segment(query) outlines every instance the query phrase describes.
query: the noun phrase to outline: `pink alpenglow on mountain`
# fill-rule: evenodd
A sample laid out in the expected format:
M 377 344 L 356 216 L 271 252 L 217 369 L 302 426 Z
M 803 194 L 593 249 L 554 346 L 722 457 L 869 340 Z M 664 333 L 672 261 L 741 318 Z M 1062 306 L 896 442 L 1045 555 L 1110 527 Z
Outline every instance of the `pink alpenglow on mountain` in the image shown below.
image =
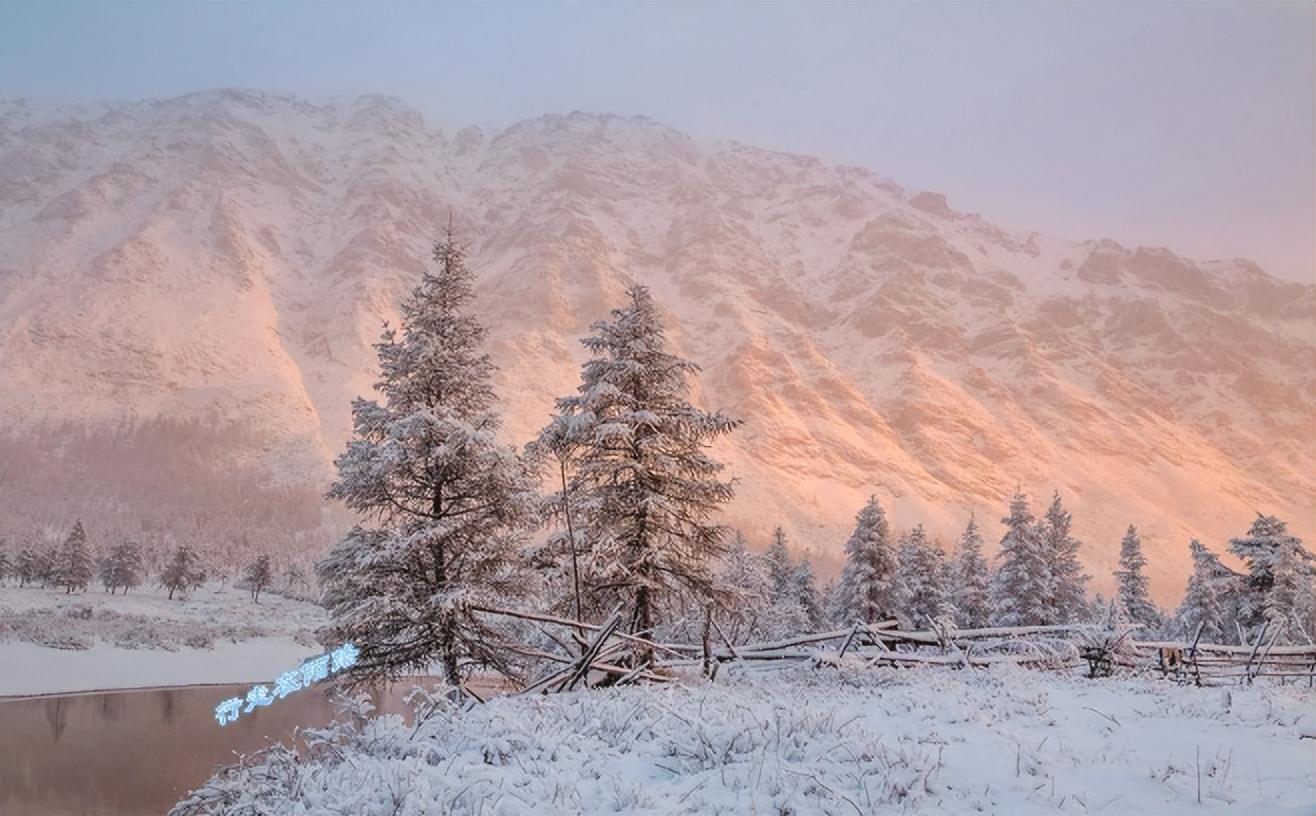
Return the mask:
M 875 492 L 900 530 L 924 523 L 929 534 L 950 542 L 976 510 L 990 547 L 1017 484 L 1041 513 L 1054 488 L 1065 497 L 1095 589 L 1109 592 L 1123 530 L 1136 523 L 1147 553 L 1152 595 L 1166 605 L 1178 598 L 1191 565 L 1186 542 L 1195 535 L 1219 550 L 1260 512 L 1282 516 L 1306 541 L 1316 537 L 1316 290 L 1282 281 L 1244 260 L 1191 261 L 1167 249 L 1067 240 L 1006 228 L 954 210 L 942 195 L 905 189 L 871 171 L 730 143 L 704 144 L 649 119 L 575 114 L 529 119 L 500 132 L 438 130 L 392 98 L 364 97 L 321 103 L 254 92 L 221 91 L 139 103 L 60 108 L 0 101 L 0 419 L 17 435 L 173 418 L 254 429 L 272 442 L 228 451 L 233 461 L 265 470 L 279 483 L 323 486 L 349 432 L 351 399 L 371 392 L 376 337 L 427 262 L 429 245 L 453 212 L 480 281 L 475 306 L 489 326 L 508 443 L 529 442 L 576 380 L 584 351 L 577 341 L 636 281 L 651 287 L 675 350 L 704 368 L 695 402 L 745 420 L 720 449 L 738 490 L 726 519 L 760 542 L 780 523 L 829 575 L 838 565 L 855 511 Z

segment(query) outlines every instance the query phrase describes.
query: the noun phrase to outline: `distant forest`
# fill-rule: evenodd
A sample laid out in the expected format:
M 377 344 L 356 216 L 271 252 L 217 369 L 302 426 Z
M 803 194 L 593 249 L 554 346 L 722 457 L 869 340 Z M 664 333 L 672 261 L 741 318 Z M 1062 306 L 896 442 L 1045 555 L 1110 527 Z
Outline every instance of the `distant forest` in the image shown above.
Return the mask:
M 278 553 L 282 561 L 317 558 L 351 522 L 345 515 L 339 524 L 314 483 L 278 484 L 258 458 L 271 439 L 248 424 L 201 418 L 188 420 L 161 419 L 97 428 L 62 424 L 0 437 L 0 524 L 10 541 L 61 542 L 74 519 L 81 519 L 95 543 L 140 542 L 149 565 L 175 545 L 187 545 L 207 554 L 217 567 L 239 570 L 257 553 Z

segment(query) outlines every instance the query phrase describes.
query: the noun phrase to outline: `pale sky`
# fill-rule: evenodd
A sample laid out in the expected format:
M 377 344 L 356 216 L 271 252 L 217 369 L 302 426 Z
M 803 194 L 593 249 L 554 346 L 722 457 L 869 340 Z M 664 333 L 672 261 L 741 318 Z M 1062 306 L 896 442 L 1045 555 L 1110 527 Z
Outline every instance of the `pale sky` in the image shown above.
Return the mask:
M 998 223 L 1076 238 L 1111 237 L 1127 245 L 1164 245 L 1193 258 L 1248 257 L 1284 277 L 1312 282 L 1316 269 L 1316 9 L 1311 3 L 940 3 L 456 4 L 170 3 L 0 3 L 0 96 L 64 101 L 158 97 L 220 87 L 246 87 L 318 96 L 376 92 L 400 96 L 437 123 L 505 125 L 537 114 L 575 110 L 648 115 L 703 139 L 730 139 L 871 168 L 911 188 L 945 192 L 956 209 L 979 212 Z

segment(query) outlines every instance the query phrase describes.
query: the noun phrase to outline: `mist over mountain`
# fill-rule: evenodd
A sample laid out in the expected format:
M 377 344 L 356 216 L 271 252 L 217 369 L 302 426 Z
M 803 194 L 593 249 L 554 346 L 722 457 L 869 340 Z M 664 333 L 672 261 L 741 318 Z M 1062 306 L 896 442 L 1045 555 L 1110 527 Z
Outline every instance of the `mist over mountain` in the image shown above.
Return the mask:
M 278 490 L 323 489 L 350 428 L 350 400 L 371 392 L 376 361 L 372 345 L 428 262 L 430 244 L 453 216 L 479 278 L 478 308 L 489 325 L 509 444 L 528 442 L 578 380 L 582 336 L 636 281 L 653 287 L 675 347 L 704 368 L 696 401 L 746 421 L 717 452 L 739 481 L 729 520 L 761 543 L 778 522 L 829 573 L 860 505 L 875 491 L 902 528 L 921 521 L 948 543 L 975 511 L 991 539 L 1016 483 L 1032 494 L 1036 513 L 1057 489 L 1072 511 L 1095 588 L 1107 592 L 1121 534 L 1130 522 L 1142 531 L 1157 599 L 1176 600 L 1190 566 L 1187 543 L 1192 534 L 1218 548 L 1260 512 L 1279 514 L 1307 541 L 1316 536 L 1316 287 L 1280 281 L 1245 260 L 1194 262 L 1165 249 L 1061 239 L 999 226 L 867 170 L 731 143 L 705 144 L 647 118 L 574 114 L 537 117 L 496 132 L 435 129 L 400 101 L 374 96 L 319 102 L 258 92 L 216 91 L 163 100 L 57 108 L 24 101 L 0 101 L 0 417 L 13 441 L 158 423 L 208 423 L 214 455 L 185 457 L 189 468 L 264 472 Z M 25 525 L 94 513 L 56 498 L 61 488 L 48 480 L 5 507 Z M 0 486 L 24 482 L 12 456 Z M 69 485 L 84 478 L 83 468 L 68 467 Z

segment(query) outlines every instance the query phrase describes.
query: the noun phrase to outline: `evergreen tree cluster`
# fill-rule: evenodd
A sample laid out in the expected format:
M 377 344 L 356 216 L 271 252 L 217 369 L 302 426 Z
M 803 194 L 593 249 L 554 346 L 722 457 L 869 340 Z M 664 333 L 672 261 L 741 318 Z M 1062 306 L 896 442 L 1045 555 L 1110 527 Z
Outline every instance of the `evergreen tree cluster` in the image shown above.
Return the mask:
M 11 553 L 4 539 L 0 539 L 0 585 L 7 580 L 15 580 L 19 587 L 34 586 L 63 589 L 66 595 L 86 591 L 94 578 L 98 578 L 106 593 L 115 594 L 142 586 L 151 572 L 158 574 L 158 587 L 166 590 L 171 601 L 176 595 L 185 596 L 205 583 L 207 573 L 200 556 L 188 545 L 175 545 L 166 557 L 149 563 L 142 546 L 136 541 L 123 541 L 98 554 L 81 521 L 77 521 L 66 536 L 60 539 L 54 531 L 49 531 L 42 544 L 27 543 Z M 245 569 L 244 578 L 256 602 L 260 592 L 273 585 L 272 558 L 261 554 Z M 285 570 L 286 592 L 296 587 L 310 588 L 299 567 L 290 563 Z
M 387 329 L 379 345 L 381 400 L 359 399 L 353 406 L 354 436 L 337 462 L 339 476 L 330 493 L 364 519 L 316 568 L 336 636 L 360 646 L 357 679 L 390 678 L 439 662 L 454 683 L 475 667 L 505 668 L 494 645 L 511 633 L 486 612 L 523 603 L 594 623 L 620 612 L 636 666 L 654 658 L 648 639 L 693 631 L 715 611 L 733 643 L 893 618 L 905 626 L 1009 626 L 1081 623 L 1094 618 L 1072 522 L 1058 492 L 1040 519 L 1021 490 L 1012 495 L 994 563 L 986 556 L 979 521 L 973 517 L 949 554 L 919 526 L 896 535 L 875 496 L 858 511 L 839 581 L 823 594 L 807 560 L 795 561 L 780 527 L 764 553 L 751 552 L 743 537 L 718 523 L 717 512 L 734 494 L 711 447 L 737 427 L 737 420 L 690 402 L 699 367 L 670 350 L 657 303 L 643 285 L 627 289 L 624 303 L 592 326 L 582 343 L 588 355 L 575 393 L 557 399 L 549 423 L 522 452 L 495 441 L 500 424 L 482 326 L 471 316 L 473 276 L 451 234 L 435 248 L 435 263 L 403 306 L 400 329 Z M 1298 630 L 1311 607 L 1310 555 L 1276 522 L 1267 521 L 1230 547 L 1251 566 L 1244 581 L 1195 543 L 1195 575 L 1179 617 L 1227 637 L 1228 622 L 1282 621 Z M 1123 622 L 1160 629 L 1164 618 L 1150 600 L 1141 538 L 1132 527 L 1120 546 L 1116 611 Z M 541 497 L 537 475 L 554 486 Z M 546 526 L 552 531 L 533 545 L 534 532 Z
M 636 664 L 653 659 L 649 638 L 705 618 L 711 608 L 738 609 L 737 617 L 723 616 L 740 635 L 759 630 L 776 616 L 752 612 L 754 602 L 793 610 L 804 626 L 823 623 L 822 604 L 807 563 L 790 565 L 753 556 L 715 518 L 734 491 L 709 447 L 736 427 L 737 420 L 693 406 L 689 394 L 698 366 L 670 351 L 657 305 L 645 286 L 630 287 L 624 305 L 593 325 L 582 343 L 588 355 L 575 393 L 558 399 L 548 426 L 523 453 L 495 441 L 500 423 L 491 382 L 493 367 L 483 348 L 485 330 L 470 313 L 474 282 L 462 249 L 450 234 L 435 246 L 434 264 L 404 304 L 400 330 L 387 329 L 378 346 L 381 400 L 356 400 L 353 438 L 337 461 L 338 478 L 329 493 L 365 519 L 316 567 L 335 636 L 361 648 L 354 674 L 358 681 L 394 677 L 438 663 L 454 684 L 475 666 L 507 670 L 497 645 L 510 631 L 483 611 L 528 602 L 597 622 L 616 611 L 634 638 Z M 557 491 L 541 499 L 534 471 L 551 463 Z M 561 529 L 540 546 L 530 547 L 530 534 L 547 522 Z
M 1288 642 L 1316 643 L 1316 558 L 1297 537 L 1288 532 L 1286 523 L 1273 516 L 1258 514 L 1247 533 L 1230 541 L 1227 549 L 1243 562 L 1243 572 L 1236 572 L 1222 563 L 1219 557 L 1196 539 L 1189 543 L 1194 568 L 1183 599 L 1174 618 L 1174 627 L 1184 638 L 1196 638 L 1199 627 L 1205 642 L 1254 643 L 1263 630 Z
M 1070 534 L 1070 516 L 1057 494 L 1044 518 L 1035 520 L 1022 493 L 1016 491 L 1003 522 L 1006 529 L 999 546 L 998 567 L 993 571 L 983 553 L 983 541 L 976 517 L 971 517 L 952 554 L 930 541 L 921 524 L 904 533 L 894 542 L 881 504 L 873 496 L 857 516 L 855 530 L 846 546 L 847 560 L 831 602 L 831 617 L 839 625 L 854 621 L 873 622 L 894 617 L 903 627 L 920 628 L 949 623 L 961 628 L 1060 624 L 1086 621 L 1088 614 L 1085 586 L 1087 579 L 1078 560 L 1079 542 Z

